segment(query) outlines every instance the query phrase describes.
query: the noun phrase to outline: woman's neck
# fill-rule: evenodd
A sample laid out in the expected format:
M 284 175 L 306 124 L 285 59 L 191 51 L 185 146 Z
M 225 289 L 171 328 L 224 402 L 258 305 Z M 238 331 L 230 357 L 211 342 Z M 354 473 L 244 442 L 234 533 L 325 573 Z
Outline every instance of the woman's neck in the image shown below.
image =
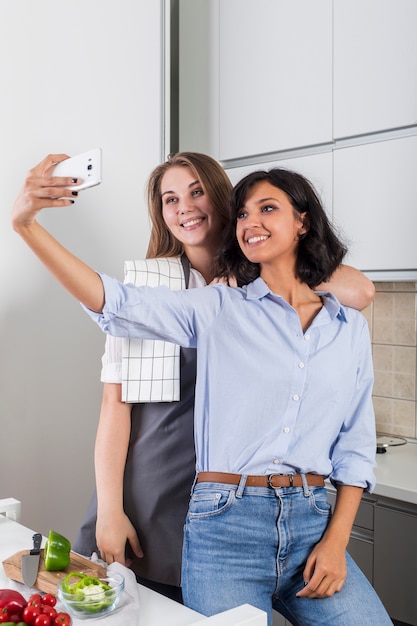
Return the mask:
M 297 312 L 299 316 L 301 325 L 304 331 L 308 328 L 315 317 L 322 307 L 322 302 L 319 296 L 305 283 L 296 277 L 293 271 L 267 268 L 263 267 L 260 275 L 271 291 L 273 293 L 279 295 L 289 303 Z
M 214 252 L 207 248 L 194 246 L 186 248 L 184 251 L 191 265 L 191 267 L 198 271 L 204 278 L 208 285 L 214 278 L 213 271 L 213 266 Z
M 281 266 L 277 264 L 262 264 L 261 267 L 260 275 L 271 291 L 272 292 L 279 295 L 293 306 L 295 302 L 301 298 L 305 297 L 306 290 L 310 290 L 308 286 L 295 276 L 295 268 L 288 266 Z

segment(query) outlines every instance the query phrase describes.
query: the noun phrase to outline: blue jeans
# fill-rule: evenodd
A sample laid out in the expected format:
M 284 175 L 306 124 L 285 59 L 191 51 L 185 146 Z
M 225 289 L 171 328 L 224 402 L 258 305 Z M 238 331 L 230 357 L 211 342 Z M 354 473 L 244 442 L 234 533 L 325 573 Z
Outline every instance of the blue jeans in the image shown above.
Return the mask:
M 297 598 L 295 594 L 303 587 L 303 571 L 306 560 L 315 544 L 320 540 L 329 522 L 331 511 L 325 487 L 298 487 L 273 489 L 257 487 L 245 487 L 243 479 L 239 486 L 216 483 L 199 483 L 194 486 L 185 527 L 182 578 L 184 604 L 207 616 L 247 603 L 267 612 L 270 626 L 273 608 L 283 615 L 295 626 L 319 625 L 340 626 L 392 626 L 392 622 L 373 588 L 347 553 L 348 575 L 342 590 L 331 597 L 322 599 Z

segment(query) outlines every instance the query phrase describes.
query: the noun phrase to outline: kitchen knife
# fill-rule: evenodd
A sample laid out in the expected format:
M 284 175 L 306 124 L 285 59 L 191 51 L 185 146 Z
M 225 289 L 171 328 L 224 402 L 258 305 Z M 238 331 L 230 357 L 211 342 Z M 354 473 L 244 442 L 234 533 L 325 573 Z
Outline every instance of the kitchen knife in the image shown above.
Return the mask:
M 23 582 L 29 587 L 33 586 L 37 578 L 40 559 L 40 548 L 42 540 L 42 535 L 39 533 L 35 533 L 32 538 L 33 540 L 33 549 L 30 550 L 29 554 L 22 555 L 21 560 L 21 567 Z

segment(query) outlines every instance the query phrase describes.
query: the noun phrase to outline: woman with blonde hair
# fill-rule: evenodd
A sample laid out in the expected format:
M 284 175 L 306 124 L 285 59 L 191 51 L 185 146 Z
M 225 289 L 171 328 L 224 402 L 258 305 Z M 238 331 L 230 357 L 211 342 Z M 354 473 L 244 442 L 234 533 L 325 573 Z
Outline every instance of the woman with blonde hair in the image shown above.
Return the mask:
M 95 449 L 96 490 L 73 547 L 75 551 L 88 556 L 97 551 L 106 562 L 118 561 L 131 566 L 140 582 L 176 600 L 181 600 L 180 582 L 183 527 L 195 469 L 195 457 L 193 435 L 193 416 L 196 358 L 195 349 L 182 348 L 176 357 L 179 367 L 179 387 L 177 395 L 168 398 L 135 395 L 134 382 L 128 374 L 132 368 L 131 364 L 123 381 L 123 368 L 130 361 L 131 343 L 126 347 L 122 339 L 108 335 L 102 369 L 103 397 Z M 152 226 L 146 261 L 135 261 L 133 270 L 128 273 L 127 279 L 145 275 L 144 283 L 161 284 L 165 276 L 175 272 L 174 281 L 187 288 L 204 286 L 214 279 L 213 264 L 221 234 L 228 221 L 228 208 L 232 186 L 223 168 L 212 158 L 204 154 L 183 152 L 171 155 L 151 173 L 147 184 L 148 209 Z M 165 368 L 173 357 L 162 358 Z M 155 348 L 147 343 L 147 354 Z

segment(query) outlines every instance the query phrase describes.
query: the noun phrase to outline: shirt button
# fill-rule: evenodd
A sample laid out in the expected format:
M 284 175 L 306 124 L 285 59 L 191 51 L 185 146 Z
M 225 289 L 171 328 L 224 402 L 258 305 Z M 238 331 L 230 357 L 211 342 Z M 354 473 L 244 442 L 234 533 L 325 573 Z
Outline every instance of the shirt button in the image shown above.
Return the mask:
M 280 459 L 276 458 L 273 460 L 274 465 L 275 464 L 280 464 Z
M 305 340 L 308 341 L 310 340 L 310 336 L 309 334 L 305 334 L 304 337 Z
M 289 427 L 285 427 L 283 430 L 285 434 L 286 433 L 288 434 L 290 432 L 290 428 Z
M 302 362 L 299 363 L 299 368 L 302 369 L 304 368 L 305 364 Z
M 298 401 L 299 400 L 299 396 L 296 394 L 294 394 L 292 398 L 294 401 Z

